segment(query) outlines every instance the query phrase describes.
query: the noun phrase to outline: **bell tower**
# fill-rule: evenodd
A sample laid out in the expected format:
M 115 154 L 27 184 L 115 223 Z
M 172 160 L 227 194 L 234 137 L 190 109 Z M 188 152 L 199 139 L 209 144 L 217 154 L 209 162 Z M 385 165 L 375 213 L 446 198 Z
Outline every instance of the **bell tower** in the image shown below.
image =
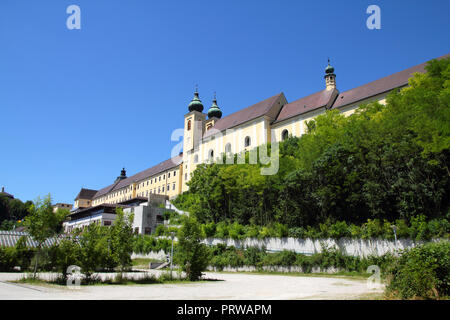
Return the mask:
M 198 150 L 201 143 L 204 130 L 204 126 L 206 118 L 206 114 L 202 113 L 203 109 L 203 105 L 199 97 L 198 89 L 197 86 L 194 93 L 194 97 L 191 101 L 188 107 L 189 112 L 184 117 L 184 125 L 183 148 L 183 174 L 181 178 L 182 184 L 182 190 L 183 192 L 187 190 L 186 182 L 189 180 L 191 172 L 194 170 L 196 165 L 193 160 L 194 156 L 194 152 Z
M 334 69 L 330 64 L 330 60 L 328 57 L 328 65 L 325 70 L 325 74 L 326 73 L 324 77 L 326 82 L 326 90 L 332 90 L 336 88 L 336 76 L 334 73 Z

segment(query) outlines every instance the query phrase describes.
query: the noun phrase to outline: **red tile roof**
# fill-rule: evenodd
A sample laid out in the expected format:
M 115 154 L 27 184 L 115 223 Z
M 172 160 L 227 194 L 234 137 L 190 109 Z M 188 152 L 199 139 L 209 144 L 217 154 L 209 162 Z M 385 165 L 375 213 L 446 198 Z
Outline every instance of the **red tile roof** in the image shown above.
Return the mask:
M 419 72 L 424 73 L 427 62 L 420 64 L 390 75 L 344 92 L 340 93 L 333 106 L 333 108 L 340 108 L 365 99 L 384 93 L 388 92 L 396 88 L 402 87 L 408 85 L 408 80 L 414 73 Z M 450 54 L 447 54 L 436 59 L 448 58 Z
M 283 92 L 278 94 L 253 105 L 246 108 L 240 110 L 227 116 L 217 120 L 212 128 L 221 131 L 231 128 L 246 122 L 257 118 L 263 116 L 268 116 L 273 119 L 275 118 L 279 111 L 279 110 L 285 102 L 285 98 Z M 209 130 L 204 132 L 204 137 L 207 137 L 216 130 L 210 131 Z
M 277 123 L 295 116 L 306 113 L 313 110 L 326 106 L 331 106 L 339 92 L 335 89 L 333 90 L 323 90 L 310 95 L 292 102 L 285 105 L 274 122 Z
M 162 162 L 157 165 L 147 169 L 127 178 L 116 182 L 98 191 L 93 198 L 98 198 L 110 192 L 115 191 L 128 186 L 135 182 L 140 181 L 177 166 L 182 162 L 182 154 L 169 159 Z
M 79 193 L 75 199 L 75 200 L 84 199 L 89 199 L 89 200 L 93 198 L 98 191 L 97 190 L 82 188 Z

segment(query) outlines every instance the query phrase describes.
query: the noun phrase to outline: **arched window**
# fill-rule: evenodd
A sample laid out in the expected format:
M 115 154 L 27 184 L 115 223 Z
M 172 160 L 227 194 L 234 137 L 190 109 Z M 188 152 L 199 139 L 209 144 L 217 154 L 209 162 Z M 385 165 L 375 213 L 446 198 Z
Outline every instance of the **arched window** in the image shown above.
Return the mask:
M 289 135 L 289 133 L 287 129 L 283 130 L 281 136 L 283 142 L 285 140 L 288 139 Z
M 189 131 L 191 128 L 191 120 L 188 120 L 187 125 L 187 130 Z
M 248 135 L 246 138 L 245 136 L 245 147 L 247 147 L 251 145 L 251 139 Z
M 208 153 L 208 157 L 210 161 L 212 161 L 214 157 L 214 151 L 211 149 Z
M 229 143 L 227 143 L 225 147 L 225 152 L 226 154 L 230 154 L 232 152 L 231 148 L 231 144 Z

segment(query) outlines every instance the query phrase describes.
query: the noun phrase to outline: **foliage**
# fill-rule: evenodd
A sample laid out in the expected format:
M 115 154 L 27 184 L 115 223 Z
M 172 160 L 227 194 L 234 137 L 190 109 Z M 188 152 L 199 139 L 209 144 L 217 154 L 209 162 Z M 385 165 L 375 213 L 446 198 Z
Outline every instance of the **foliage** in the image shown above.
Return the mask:
M 62 231 L 62 224 L 66 217 L 69 211 L 59 209 L 54 213 L 50 194 L 42 199 L 38 198 L 29 208 L 29 213 L 25 218 L 24 224 L 27 228 L 27 230 L 30 235 L 37 243 L 37 248 L 35 260 L 34 276 L 36 276 L 38 266 L 39 256 L 41 253 L 42 245 L 46 240 L 55 236 Z
M 20 199 L 11 199 L 5 195 L 0 194 L 0 230 L 11 230 L 15 227 L 21 226 L 21 220 L 28 214 L 28 210 L 32 203 L 31 201 L 27 201 L 23 203 Z
M 410 80 L 410 87 L 390 92 L 385 106 L 377 103 L 360 106 L 355 113 L 347 117 L 335 110 L 328 111 L 308 123 L 308 132 L 300 137 L 291 137 L 280 144 L 280 169 L 276 175 L 264 176 L 260 174 L 261 164 L 203 164 L 198 166 L 189 182 L 189 191 L 179 196 L 173 203 L 194 215 L 203 224 L 214 222 L 216 226 L 216 235 L 238 239 L 243 237 L 243 229 L 238 225 L 255 225 L 268 228 L 258 232 L 258 237 L 273 236 L 275 222 L 287 226 L 289 234 L 324 236 L 333 238 L 362 236 L 366 238 L 382 235 L 393 237 L 392 230 L 385 221 L 393 222 L 397 220 L 412 224 L 413 234 L 408 235 L 416 239 L 429 239 L 434 225 L 428 223 L 434 219 L 437 226 L 444 219 L 448 219 L 449 207 L 450 173 L 449 168 L 450 124 L 450 58 L 429 62 L 426 74 L 416 74 Z M 398 230 L 401 237 L 406 237 L 406 229 L 401 224 Z M 202 229 L 212 235 L 212 225 Z
M 429 243 L 409 250 L 403 253 L 393 266 L 390 271 L 389 283 L 387 287 L 387 291 L 397 297 L 404 299 L 420 298 L 429 299 L 436 299 L 444 296 L 448 297 L 450 294 L 450 281 L 449 277 L 450 271 L 450 242 L 444 241 L 439 243 Z
M 122 209 L 118 207 L 116 217 L 114 221 L 114 225 L 109 229 L 110 233 L 110 245 L 112 256 L 115 261 L 120 267 L 121 272 L 125 271 L 125 268 L 131 265 L 131 255 L 133 251 L 133 229 L 132 227 L 133 215 L 125 216 Z
M 202 238 L 200 226 L 196 220 L 188 217 L 183 218 L 182 226 L 179 230 L 178 235 L 178 246 L 175 257 L 175 260 L 186 274 L 187 278 L 192 281 L 198 280 L 208 265 L 209 261 L 209 253 L 206 246 L 201 243 Z

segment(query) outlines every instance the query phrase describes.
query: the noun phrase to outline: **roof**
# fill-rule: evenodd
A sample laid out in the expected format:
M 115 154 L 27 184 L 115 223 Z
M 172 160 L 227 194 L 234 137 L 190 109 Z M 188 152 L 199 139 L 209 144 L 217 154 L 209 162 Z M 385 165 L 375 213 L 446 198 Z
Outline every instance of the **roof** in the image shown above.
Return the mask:
M 220 119 L 215 122 L 213 127 L 215 130 L 209 130 L 205 131 L 204 136 L 205 137 L 209 136 L 215 132 L 225 130 L 262 116 L 268 116 L 273 119 L 275 119 L 280 109 L 285 102 L 286 101 L 283 92 L 273 96 L 260 102 L 231 114 Z
M 106 194 L 120 189 L 128 186 L 135 182 L 137 182 L 153 176 L 159 173 L 163 172 L 179 165 L 182 161 L 182 156 L 181 154 L 169 159 L 164 161 L 152 167 L 138 173 L 125 179 L 116 182 L 98 191 L 93 198 L 98 198 Z
M 10 231 L 0 231 L 0 247 L 11 247 L 15 246 L 19 239 L 23 236 L 25 237 L 26 241 L 26 245 L 29 247 L 37 247 L 38 243 L 31 238 L 28 233 L 24 232 Z M 45 247 L 49 247 L 53 245 L 58 239 L 56 238 L 49 238 L 44 242 L 43 246 Z
M 84 199 L 89 199 L 89 200 L 93 198 L 98 191 L 97 190 L 82 188 L 79 193 L 75 199 L 75 200 Z
M 71 218 L 80 214 L 85 213 L 89 216 L 89 213 L 96 212 L 100 210 L 103 210 L 104 212 L 115 213 L 115 210 L 108 210 L 111 209 L 115 209 L 118 207 L 122 208 L 126 208 L 130 206 L 119 204 L 103 203 L 98 205 L 84 208 L 80 208 L 70 212 L 70 213 L 67 218 Z
M 393 90 L 393 89 L 408 85 L 408 79 L 413 76 L 413 74 L 417 72 L 424 73 L 427 62 L 420 64 L 390 75 L 386 77 L 376 80 L 366 84 L 341 93 L 336 100 L 332 108 L 339 108 L 386 92 Z M 438 60 L 449 57 L 449 54 L 437 58 Z
M 326 106 L 331 106 L 339 92 L 335 89 L 333 90 L 323 90 L 284 105 L 281 111 L 276 119 L 273 123 L 277 123 L 298 115 Z

